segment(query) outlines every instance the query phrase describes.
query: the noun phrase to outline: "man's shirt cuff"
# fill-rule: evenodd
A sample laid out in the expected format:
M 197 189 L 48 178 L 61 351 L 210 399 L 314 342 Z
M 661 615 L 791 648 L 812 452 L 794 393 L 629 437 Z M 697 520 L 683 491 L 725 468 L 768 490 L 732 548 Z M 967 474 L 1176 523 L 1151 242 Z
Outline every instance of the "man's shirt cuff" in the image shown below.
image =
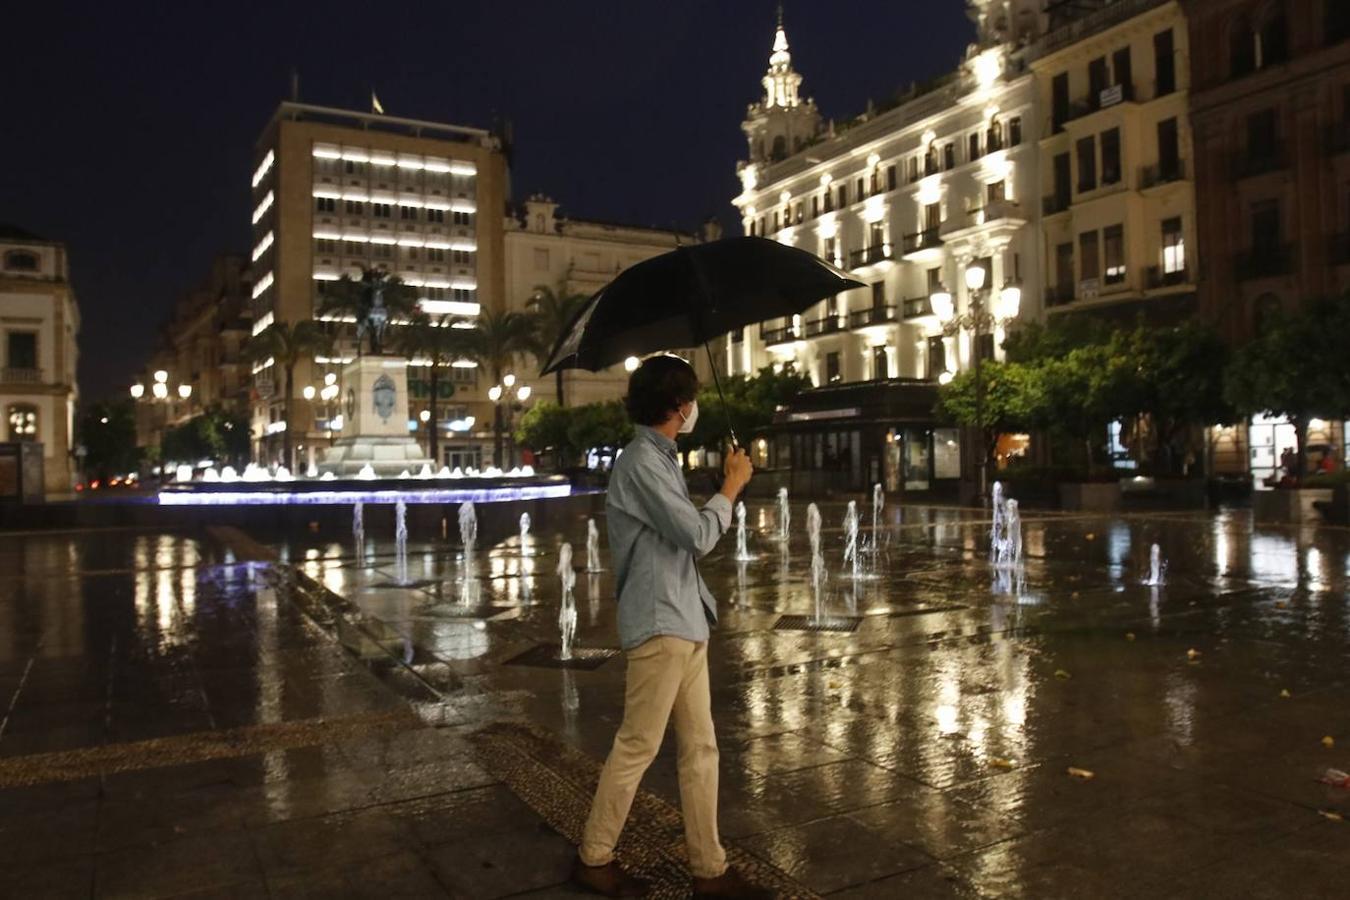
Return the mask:
M 713 511 L 716 515 L 723 531 L 727 530 L 731 524 L 733 510 L 731 501 L 718 492 L 705 505 L 704 509 Z

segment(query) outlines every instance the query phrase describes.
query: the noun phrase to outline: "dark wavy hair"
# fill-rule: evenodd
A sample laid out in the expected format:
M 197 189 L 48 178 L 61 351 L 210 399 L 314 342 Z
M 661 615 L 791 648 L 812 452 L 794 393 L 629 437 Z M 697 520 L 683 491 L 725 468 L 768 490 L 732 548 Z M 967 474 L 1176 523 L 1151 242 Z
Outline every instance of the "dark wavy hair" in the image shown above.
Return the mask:
M 646 358 L 631 375 L 624 402 L 629 418 L 636 424 L 654 426 L 665 422 L 670 414 L 682 405 L 695 399 L 699 386 L 697 375 L 689 363 L 674 355 L 663 354 Z

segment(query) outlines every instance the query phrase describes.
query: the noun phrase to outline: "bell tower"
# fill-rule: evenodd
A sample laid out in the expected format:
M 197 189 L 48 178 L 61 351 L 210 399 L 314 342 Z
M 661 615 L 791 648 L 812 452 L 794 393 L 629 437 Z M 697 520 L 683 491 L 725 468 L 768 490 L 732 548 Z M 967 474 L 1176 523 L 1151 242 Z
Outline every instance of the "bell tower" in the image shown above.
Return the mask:
M 751 165 L 760 166 L 784 159 L 800 150 L 819 133 L 820 115 L 812 99 L 802 99 L 799 92 L 803 77 L 793 69 L 780 5 L 778 9 L 778 20 L 767 71 L 761 82 L 764 90 L 764 98 L 748 107 L 746 120 L 742 124 L 748 143 L 748 160 Z

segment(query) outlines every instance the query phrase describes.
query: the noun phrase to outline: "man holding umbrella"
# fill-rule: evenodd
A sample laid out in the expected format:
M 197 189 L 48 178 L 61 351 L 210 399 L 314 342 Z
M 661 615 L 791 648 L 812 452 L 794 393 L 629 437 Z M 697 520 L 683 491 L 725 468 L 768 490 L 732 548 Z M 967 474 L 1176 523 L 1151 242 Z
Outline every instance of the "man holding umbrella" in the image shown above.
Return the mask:
M 623 720 L 601 776 L 579 850 L 574 881 L 609 897 L 637 897 L 647 894 L 647 885 L 621 870 L 614 861 L 614 850 L 641 779 L 660 748 L 669 719 L 673 717 L 679 746 L 678 765 L 681 800 L 695 897 L 771 898 L 773 893 L 746 883 L 727 863 L 717 828 L 718 753 L 711 713 L 707 653 L 710 625 L 717 623 L 716 601 L 698 572 L 696 560 L 711 551 L 731 523 L 733 501 L 752 477 L 752 465 L 743 449 L 727 454 L 722 489 L 700 509 L 691 502 L 676 455 L 676 434 L 692 432 L 697 416 L 698 380 L 690 364 L 674 355 L 648 357 L 631 375 L 625 403 L 637 433 L 613 466 L 607 498 L 607 520 L 611 555 L 616 565 L 619 633 L 628 662 Z

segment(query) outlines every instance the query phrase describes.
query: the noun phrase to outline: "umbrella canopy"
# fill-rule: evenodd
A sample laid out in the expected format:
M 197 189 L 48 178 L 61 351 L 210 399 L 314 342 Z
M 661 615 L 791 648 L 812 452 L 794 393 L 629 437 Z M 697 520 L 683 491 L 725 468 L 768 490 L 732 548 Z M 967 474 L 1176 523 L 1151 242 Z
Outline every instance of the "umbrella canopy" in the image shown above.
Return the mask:
M 774 318 L 799 314 L 822 299 L 864 285 L 809 252 L 759 237 L 738 237 L 680 248 L 629 267 L 589 299 L 556 344 L 541 374 L 574 367 L 596 372 L 632 356 L 695 346 L 738 328 Z

